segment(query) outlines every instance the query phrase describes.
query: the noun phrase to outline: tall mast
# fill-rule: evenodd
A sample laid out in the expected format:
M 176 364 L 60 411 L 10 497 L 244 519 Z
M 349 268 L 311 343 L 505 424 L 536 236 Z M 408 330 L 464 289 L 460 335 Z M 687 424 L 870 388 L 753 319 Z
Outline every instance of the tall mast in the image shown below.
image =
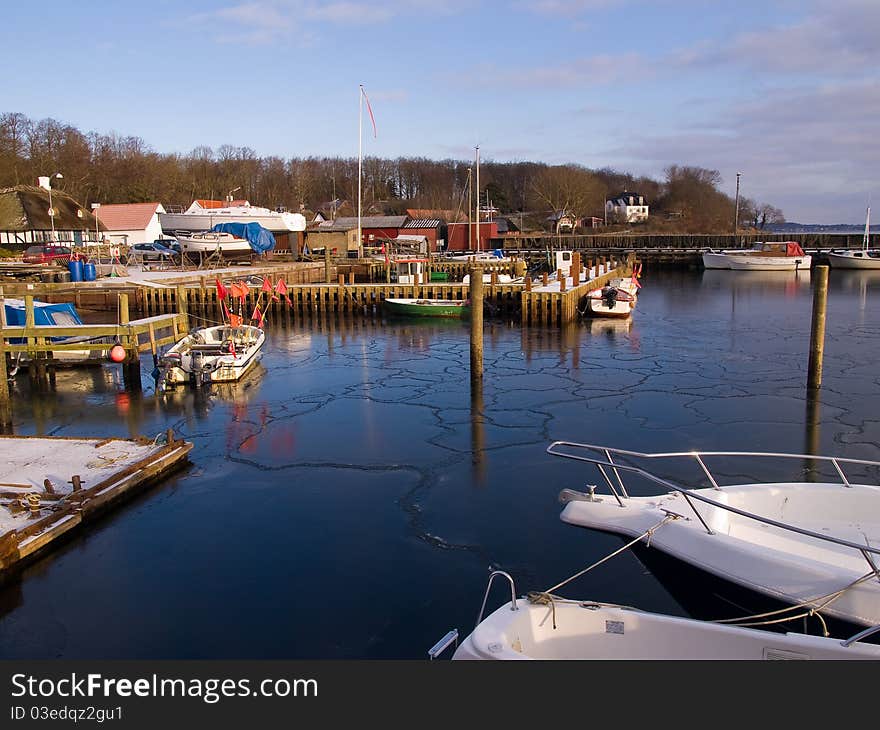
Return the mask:
M 359 104 L 358 127 L 358 213 L 357 236 L 357 244 L 358 256 L 361 256 L 362 234 L 361 222 L 362 212 L 362 121 L 363 99 L 363 84 L 359 85 Z
M 479 212 L 480 204 L 479 194 L 480 188 L 479 175 L 480 167 L 479 146 L 476 146 L 476 173 L 475 196 L 475 217 L 476 225 L 475 229 L 476 243 L 476 250 L 478 253 L 481 249 L 480 238 L 480 216 Z
M 863 241 L 863 245 L 865 249 L 869 249 L 870 235 L 870 206 L 868 206 L 866 213 L 866 220 L 864 236 Z

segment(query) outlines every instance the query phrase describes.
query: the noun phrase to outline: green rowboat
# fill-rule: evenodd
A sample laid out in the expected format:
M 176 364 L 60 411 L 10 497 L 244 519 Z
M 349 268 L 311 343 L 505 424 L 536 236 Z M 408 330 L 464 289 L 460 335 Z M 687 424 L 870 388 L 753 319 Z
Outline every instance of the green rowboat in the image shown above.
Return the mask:
M 390 298 L 384 300 L 384 309 L 387 314 L 414 317 L 436 317 L 459 318 L 470 315 L 470 302 L 466 301 L 427 299 Z

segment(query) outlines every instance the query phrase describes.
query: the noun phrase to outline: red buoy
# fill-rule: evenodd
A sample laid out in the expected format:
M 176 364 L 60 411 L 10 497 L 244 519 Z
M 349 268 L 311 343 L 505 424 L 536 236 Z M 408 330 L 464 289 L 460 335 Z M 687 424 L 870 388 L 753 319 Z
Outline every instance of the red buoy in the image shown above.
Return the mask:
M 110 353 L 110 357 L 113 362 L 120 363 L 124 361 L 126 354 L 125 350 L 120 344 L 116 344 L 111 348 Z

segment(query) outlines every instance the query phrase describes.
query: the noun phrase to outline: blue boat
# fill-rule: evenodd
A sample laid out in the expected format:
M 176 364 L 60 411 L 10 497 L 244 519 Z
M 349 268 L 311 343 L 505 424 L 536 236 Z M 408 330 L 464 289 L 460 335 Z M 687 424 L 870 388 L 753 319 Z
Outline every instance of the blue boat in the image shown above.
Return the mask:
M 38 326 L 52 326 L 65 327 L 85 324 L 72 303 L 51 303 L 34 301 L 34 324 Z M 99 364 L 108 357 L 108 350 L 96 350 L 85 349 L 57 351 L 53 352 L 53 359 L 64 364 Z M 4 299 L 7 328 L 24 327 L 26 322 L 26 308 L 23 299 Z M 50 338 L 50 342 L 67 344 L 83 342 L 108 343 L 108 349 L 111 344 L 108 338 L 83 336 L 60 336 Z M 10 337 L 9 344 L 25 344 L 25 338 Z M 20 358 L 15 358 L 23 364 L 27 362 L 27 354 L 22 354 Z

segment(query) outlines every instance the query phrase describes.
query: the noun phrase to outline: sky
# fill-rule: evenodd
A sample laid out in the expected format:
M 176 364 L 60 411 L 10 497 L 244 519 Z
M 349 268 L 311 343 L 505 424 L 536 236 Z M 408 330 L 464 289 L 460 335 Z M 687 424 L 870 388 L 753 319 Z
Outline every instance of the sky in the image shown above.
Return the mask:
M 661 179 L 668 164 L 693 165 L 720 171 L 723 191 L 734 197 L 738 171 L 741 195 L 781 208 L 789 222 L 864 224 L 866 205 L 880 206 L 880 0 L 511 0 L 339 0 L 206 0 L 135 2 L 128 0 L 45 0 L 39 3 L 8 3 L 0 35 L 5 67 L 0 112 L 21 112 L 33 120 L 49 117 L 87 131 L 140 137 L 157 153 L 187 152 L 198 146 L 245 145 L 261 156 L 358 156 L 359 84 L 363 84 L 376 121 L 376 137 L 364 112 L 364 156 L 473 159 L 478 144 L 482 161 L 536 161 L 613 169 Z

